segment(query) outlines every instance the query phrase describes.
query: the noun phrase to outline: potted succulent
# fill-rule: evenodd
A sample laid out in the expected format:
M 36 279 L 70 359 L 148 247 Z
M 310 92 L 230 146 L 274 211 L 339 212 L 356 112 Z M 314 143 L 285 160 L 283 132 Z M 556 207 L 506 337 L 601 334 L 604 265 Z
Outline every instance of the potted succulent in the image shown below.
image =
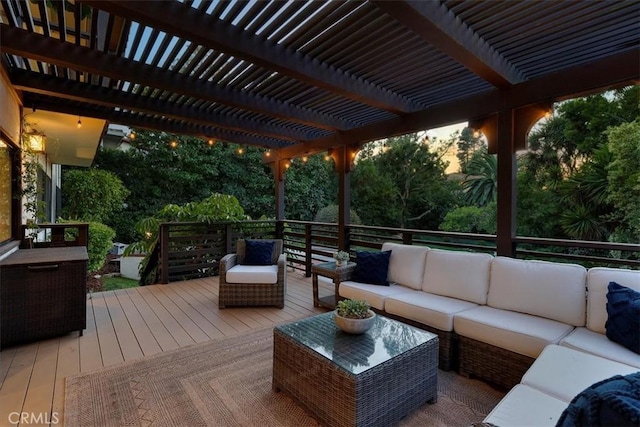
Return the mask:
M 370 306 L 367 301 L 361 300 L 356 300 L 346 299 L 338 302 L 334 317 L 337 326 L 344 332 L 352 334 L 360 334 L 365 332 L 372 327 L 376 315 L 370 308 Z
M 338 251 L 333 253 L 333 257 L 336 261 L 336 266 L 338 267 L 343 266 L 347 264 L 350 258 L 350 256 L 348 252 L 340 250 L 341 251 Z

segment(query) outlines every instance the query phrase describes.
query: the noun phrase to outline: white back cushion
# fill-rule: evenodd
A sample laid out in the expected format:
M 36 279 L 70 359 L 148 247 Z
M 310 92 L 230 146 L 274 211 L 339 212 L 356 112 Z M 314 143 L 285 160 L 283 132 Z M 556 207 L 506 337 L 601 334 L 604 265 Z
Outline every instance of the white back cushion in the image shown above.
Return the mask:
M 489 291 L 487 305 L 497 308 L 521 312 L 543 317 L 576 326 L 584 326 L 586 315 L 586 269 L 580 265 L 555 263 L 543 261 L 535 261 L 521 260 L 505 257 L 495 257 L 492 261 Z
M 439 295 L 460 299 L 479 304 L 486 304 L 489 285 L 490 267 L 493 258 L 490 254 L 449 251 L 432 249 L 427 254 L 425 271 L 422 287 L 423 291 Z
M 635 290 L 640 292 L 640 271 L 621 269 L 600 267 L 590 268 L 587 274 L 587 287 L 588 291 L 587 304 L 587 328 L 598 333 L 605 334 L 605 324 L 608 316 L 606 309 L 608 286 L 609 282 L 613 281 L 621 285 Z
M 382 251 L 392 251 L 390 257 L 388 273 L 388 280 L 408 287 L 417 290 L 421 289 L 424 272 L 426 255 L 429 249 L 429 247 L 390 243 L 388 242 L 383 244 Z

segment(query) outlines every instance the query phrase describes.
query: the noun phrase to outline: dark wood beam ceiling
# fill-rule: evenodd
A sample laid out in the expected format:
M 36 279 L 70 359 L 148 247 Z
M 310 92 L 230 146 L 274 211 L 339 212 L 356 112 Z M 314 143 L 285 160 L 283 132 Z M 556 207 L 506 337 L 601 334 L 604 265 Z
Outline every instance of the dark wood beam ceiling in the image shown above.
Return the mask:
M 422 38 L 426 42 L 432 45 L 464 66 L 468 69 L 494 86 L 500 88 L 504 88 L 524 81 L 524 76 L 512 64 L 472 30 L 458 19 L 449 9 L 438 1 L 415 1 L 399 0 L 395 1 L 381 0 L 372 0 L 371 2 Z
M 625 53 L 603 58 L 587 65 L 552 74 L 515 85 L 507 89 L 498 89 L 482 94 L 446 103 L 418 112 L 351 130 L 338 133 L 306 143 L 281 149 L 274 158 L 286 159 L 319 152 L 334 147 L 370 141 L 383 138 L 485 117 L 500 111 L 545 102 L 551 102 L 573 97 L 582 96 L 640 82 L 640 50 L 632 50 Z
M 188 96 L 207 100 L 278 118 L 328 130 L 342 130 L 355 127 L 341 119 L 283 102 L 253 95 L 242 91 L 219 86 L 194 78 L 182 76 L 176 73 L 123 58 L 112 54 L 100 52 L 84 47 L 66 43 L 21 29 L 0 24 L 0 36 L 3 52 L 53 64 L 62 67 L 110 78 L 139 84 Z
M 248 33 L 242 29 L 178 2 L 148 1 L 136 1 L 130 2 L 95 0 L 86 0 L 82 2 L 116 15 L 123 16 L 140 23 L 192 41 L 208 48 L 224 52 L 257 65 L 294 78 L 308 84 L 322 88 L 352 100 L 399 114 L 419 110 L 421 106 L 404 97 L 325 63 L 320 63 L 291 49 Z
M 19 90 L 86 103 L 121 109 L 137 111 L 184 121 L 190 121 L 197 124 L 262 135 L 278 139 L 297 141 L 309 140 L 309 137 L 301 132 L 284 127 L 247 119 L 241 119 L 196 108 L 177 105 L 173 103 L 161 102 L 156 99 L 146 96 L 128 93 L 105 87 L 72 81 L 66 79 L 23 70 L 15 70 L 10 72 L 10 79 L 13 86 Z
M 218 128 L 196 124 L 184 121 L 170 121 L 142 115 L 136 115 L 126 112 L 109 110 L 83 105 L 72 105 L 64 101 L 43 98 L 35 94 L 25 93 L 23 101 L 25 108 L 33 108 L 79 116 L 85 116 L 104 120 L 132 127 L 160 131 L 176 135 L 187 135 L 206 139 L 210 138 L 242 145 L 248 145 L 269 148 L 276 148 L 273 140 L 245 134 L 235 134 L 223 131 Z

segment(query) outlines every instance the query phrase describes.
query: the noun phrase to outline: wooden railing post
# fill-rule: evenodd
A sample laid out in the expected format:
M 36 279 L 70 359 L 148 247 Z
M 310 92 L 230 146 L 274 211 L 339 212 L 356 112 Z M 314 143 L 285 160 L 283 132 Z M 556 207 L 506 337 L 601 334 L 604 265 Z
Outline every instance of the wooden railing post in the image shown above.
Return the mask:
M 275 238 L 284 240 L 284 232 L 285 228 L 283 220 L 276 220 L 275 225 Z
M 311 247 L 312 245 L 312 224 L 305 224 L 305 277 L 311 277 L 312 257 Z
M 403 244 L 410 245 L 412 245 L 413 241 L 413 233 L 408 231 L 404 231 L 402 234 L 402 236 Z
M 226 254 L 232 253 L 233 249 L 233 232 L 232 223 L 228 223 L 225 227 L 225 246 Z
M 169 284 L 169 273 L 168 269 L 169 265 L 169 224 L 165 223 L 160 225 L 160 231 L 159 235 L 160 241 L 160 260 L 161 282 L 163 284 Z

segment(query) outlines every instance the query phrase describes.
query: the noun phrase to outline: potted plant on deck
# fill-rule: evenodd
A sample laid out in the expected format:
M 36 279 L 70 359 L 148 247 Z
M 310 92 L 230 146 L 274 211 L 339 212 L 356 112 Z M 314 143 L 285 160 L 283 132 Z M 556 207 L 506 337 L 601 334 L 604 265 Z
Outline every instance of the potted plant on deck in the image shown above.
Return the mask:
M 365 300 L 356 300 L 346 299 L 338 302 L 334 318 L 337 326 L 344 332 L 352 334 L 360 334 L 365 332 L 370 329 L 375 321 L 376 314 L 370 309 L 370 305 Z

